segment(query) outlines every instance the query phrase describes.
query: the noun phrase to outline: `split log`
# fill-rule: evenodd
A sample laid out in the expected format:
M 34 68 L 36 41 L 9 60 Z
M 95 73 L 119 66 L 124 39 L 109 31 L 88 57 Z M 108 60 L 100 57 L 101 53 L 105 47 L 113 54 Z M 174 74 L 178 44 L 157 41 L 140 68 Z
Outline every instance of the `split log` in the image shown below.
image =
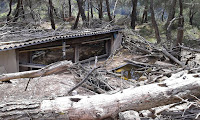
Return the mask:
M 182 67 L 185 67 L 185 65 L 172 55 L 165 49 L 163 48 L 161 51 L 164 55 L 175 62 Z
M 4 74 L 0 75 L 0 81 L 7 81 L 12 79 L 27 78 L 31 78 L 44 76 L 52 74 L 55 74 L 61 72 L 70 68 L 71 66 L 72 68 L 73 63 L 70 61 L 59 61 L 61 62 L 57 62 L 49 65 L 43 68 L 38 70 L 28 71 L 22 72 L 12 73 Z
M 22 101 L 0 104 L 0 119 L 55 119 L 78 120 L 84 120 L 103 119 L 112 116 L 116 116 L 120 112 L 130 110 L 140 111 L 177 102 L 181 101 L 180 97 L 184 99 L 192 97 L 191 95 L 200 96 L 200 74 L 195 74 L 179 73 L 179 75 L 174 75 L 167 80 L 161 83 L 157 83 L 142 86 L 135 88 L 129 88 L 111 95 L 107 94 L 103 94 L 90 96 L 77 96 L 59 97 L 55 99 L 51 100 L 31 101 Z

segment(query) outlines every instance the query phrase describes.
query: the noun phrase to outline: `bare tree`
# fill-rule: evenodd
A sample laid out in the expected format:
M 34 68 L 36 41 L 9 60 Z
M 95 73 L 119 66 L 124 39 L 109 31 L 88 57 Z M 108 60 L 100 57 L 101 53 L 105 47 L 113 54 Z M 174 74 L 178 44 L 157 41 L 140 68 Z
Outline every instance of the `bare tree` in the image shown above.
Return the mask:
M 24 19 L 25 18 L 23 6 L 23 0 L 18 0 L 17 2 L 17 6 L 15 12 L 16 13 L 14 17 L 13 22 L 16 22 L 21 15 Z
M 71 2 L 71 0 L 68 0 L 69 8 L 69 17 L 73 16 L 72 15 Z
M 93 18 L 93 5 L 92 0 L 90 0 L 90 6 L 91 18 Z
M 179 0 L 180 11 L 179 14 L 178 28 L 177 38 L 176 45 L 177 46 L 181 45 L 182 43 L 184 32 L 183 27 L 184 29 L 184 23 L 183 10 L 183 0 Z
M 72 29 L 76 29 L 77 28 L 80 16 L 80 12 L 78 12 L 74 25 L 72 28 Z
M 53 11 L 54 8 L 52 4 L 52 0 L 49 0 L 49 15 L 51 23 L 52 29 L 56 30 L 55 29 L 55 24 L 54 20 Z
M 131 25 L 132 29 L 135 29 L 136 24 L 136 20 L 137 14 L 136 16 L 137 11 L 136 13 L 137 9 L 137 4 L 138 0 L 132 0 L 132 8 L 133 6 L 132 10 L 131 21 Z
M 88 13 L 87 18 L 89 24 L 90 21 L 90 1 L 92 0 L 87 0 L 88 6 Z
M 11 20 L 10 19 L 10 15 L 12 11 L 12 0 L 10 0 L 9 5 L 9 11 L 7 15 L 7 21 Z
M 193 3 L 195 1 L 191 0 L 191 2 L 192 2 L 190 7 L 189 8 L 189 21 L 190 25 L 193 25 L 193 21 L 194 15 L 198 12 L 194 10 L 197 8 L 195 6 L 197 5 Z
M 112 21 L 112 19 L 110 11 L 110 7 L 109 0 L 106 0 L 107 12 L 109 19 L 109 21 Z
M 35 21 L 34 10 L 33 12 L 32 5 L 32 1 L 31 0 L 27 0 L 28 5 L 30 9 L 30 13 L 33 20 Z
M 99 19 L 102 20 L 103 18 L 103 0 L 97 0 L 98 5 L 98 9 Z
M 172 20 L 173 19 L 175 15 L 175 11 L 176 5 L 177 0 L 171 0 L 171 4 L 170 5 L 171 7 L 169 9 L 169 13 L 167 21 L 165 25 L 166 31 L 166 37 L 169 42 L 170 40 L 170 43 L 172 43 L 171 30 L 170 20 L 171 22 Z
M 81 15 L 83 23 L 83 26 L 87 27 L 87 21 L 85 13 L 85 10 L 83 8 L 83 0 L 77 0 L 78 6 L 79 11 Z
M 155 19 L 154 7 L 154 3 L 153 0 L 150 0 L 150 9 L 151 15 L 152 25 L 155 31 L 155 36 L 157 40 L 157 44 L 159 44 L 161 41 L 159 30 L 157 24 L 156 20 Z
M 148 0 L 146 0 L 145 3 L 145 7 L 143 12 L 142 21 L 140 22 L 144 23 L 147 23 L 148 19 Z

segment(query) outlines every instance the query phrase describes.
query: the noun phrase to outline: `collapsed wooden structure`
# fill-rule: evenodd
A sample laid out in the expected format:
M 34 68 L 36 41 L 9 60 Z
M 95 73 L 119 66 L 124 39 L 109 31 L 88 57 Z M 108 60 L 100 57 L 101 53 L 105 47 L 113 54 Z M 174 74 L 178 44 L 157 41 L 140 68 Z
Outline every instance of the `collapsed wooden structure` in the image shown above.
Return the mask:
M 43 30 L 37 30 L 39 31 L 34 30 L 22 31 L 11 31 L 13 30 L 8 31 L 9 35 L 1 37 L 0 42 L 0 67 L 4 69 L 8 73 L 17 72 L 21 71 L 34 70 L 45 66 L 51 63 L 56 62 L 62 60 L 70 60 L 74 62 L 85 62 L 89 60 L 94 60 L 96 55 L 99 58 L 107 57 L 118 45 L 115 44 L 115 47 L 113 47 L 115 41 L 121 41 L 121 34 L 118 34 L 120 30 L 119 28 L 106 29 L 102 29 L 98 28 L 99 29 L 90 29 L 82 31 L 81 30 L 77 31 L 68 31 L 56 32 L 58 31 L 47 32 Z

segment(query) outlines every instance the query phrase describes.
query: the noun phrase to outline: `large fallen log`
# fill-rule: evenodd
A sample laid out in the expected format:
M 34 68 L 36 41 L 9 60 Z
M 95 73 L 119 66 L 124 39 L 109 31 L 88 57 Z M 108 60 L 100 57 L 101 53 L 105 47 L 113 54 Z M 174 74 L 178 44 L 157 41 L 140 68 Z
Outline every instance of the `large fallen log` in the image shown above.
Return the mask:
M 65 70 L 69 70 L 69 68 L 74 64 L 70 61 L 69 61 L 65 60 L 67 61 L 62 61 L 51 64 L 41 69 L 37 70 L 28 71 L 22 72 L 12 73 L 4 74 L 0 75 L 0 81 L 7 81 L 12 79 L 27 78 L 31 78 L 44 76 L 57 73 L 61 72 Z
M 183 72 L 172 76 L 172 77 L 161 83 L 158 83 L 146 85 L 135 88 L 131 88 L 118 92 L 114 94 L 104 94 L 89 96 L 77 96 L 59 97 L 52 100 L 30 101 L 19 101 L 8 103 L 10 102 L 5 102 L 5 104 L 0 104 L 0 119 L 44 119 L 51 119 L 82 120 L 86 120 L 101 119 L 106 118 L 112 116 L 116 116 L 119 112 L 129 110 L 133 110 L 138 111 L 148 109 L 155 107 L 173 103 L 181 101 L 180 97 L 184 99 L 192 97 L 191 95 L 200 96 L 200 74 L 188 74 Z

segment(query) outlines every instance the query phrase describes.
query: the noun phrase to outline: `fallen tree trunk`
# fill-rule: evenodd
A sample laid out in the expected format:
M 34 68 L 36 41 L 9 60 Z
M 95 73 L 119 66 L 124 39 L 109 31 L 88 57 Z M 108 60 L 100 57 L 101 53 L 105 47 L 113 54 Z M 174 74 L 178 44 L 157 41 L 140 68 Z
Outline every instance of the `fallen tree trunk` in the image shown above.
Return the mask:
M 49 65 L 43 68 L 38 70 L 28 71 L 22 72 L 12 73 L 4 74 L 0 75 L 0 81 L 7 81 L 12 79 L 27 78 L 31 78 L 44 76 L 52 74 L 58 73 L 64 70 L 67 70 L 74 64 L 70 61 L 59 61 L 61 62 L 57 62 Z
M 181 101 L 180 97 L 184 99 L 192 97 L 191 95 L 200 96 L 200 76 L 197 74 L 187 74 L 182 72 L 181 74 L 172 75 L 172 77 L 165 81 L 161 83 L 145 85 L 140 87 L 134 88 L 129 88 L 111 95 L 107 94 L 103 94 L 90 96 L 77 96 L 59 97 L 55 99 L 51 100 L 33 101 L 18 101 L 10 103 L 6 102 L 5 104 L 0 104 L 0 119 L 48 119 L 55 119 L 84 120 L 103 119 L 112 116 L 116 116 L 119 112 L 129 110 L 133 110 L 138 111 L 148 109 L 155 107 L 173 103 Z

